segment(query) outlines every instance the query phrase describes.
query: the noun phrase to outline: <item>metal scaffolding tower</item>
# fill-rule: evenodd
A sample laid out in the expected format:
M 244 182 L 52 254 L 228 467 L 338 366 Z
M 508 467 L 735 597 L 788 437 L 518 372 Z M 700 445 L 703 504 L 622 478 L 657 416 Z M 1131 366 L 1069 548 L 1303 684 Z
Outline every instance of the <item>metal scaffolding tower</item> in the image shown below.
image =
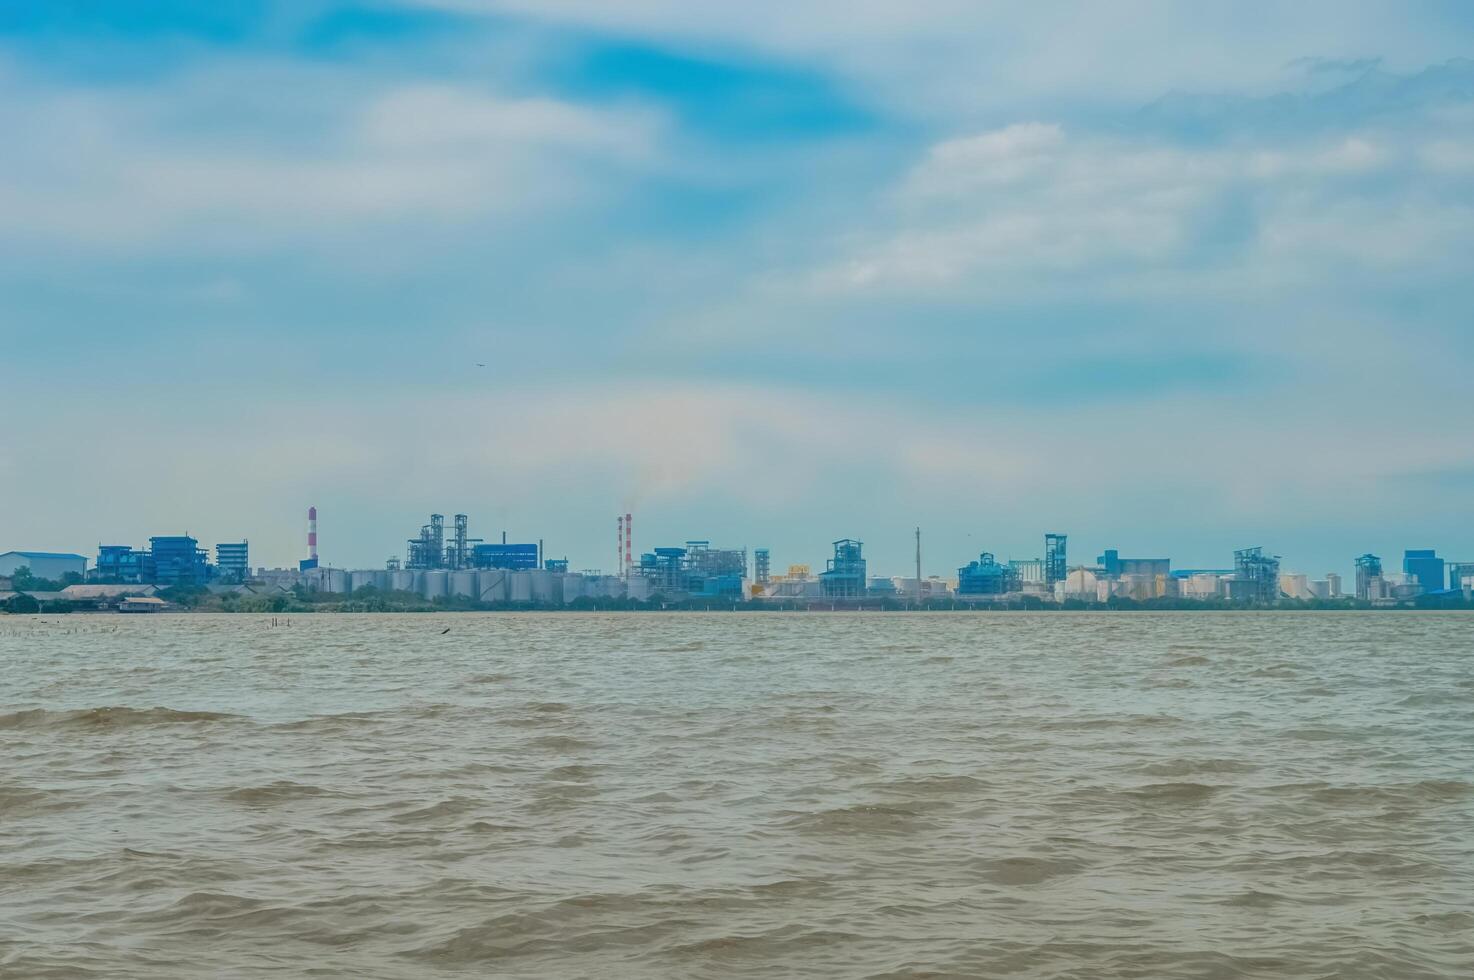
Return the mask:
M 1068 536 L 1063 534 L 1045 533 L 1045 584 L 1052 590 L 1054 584 L 1065 579 L 1067 572 L 1066 547 Z
M 1380 557 L 1366 552 L 1355 560 L 1356 573 L 1355 594 L 1358 600 L 1366 600 L 1381 597 L 1371 595 L 1373 580 L 1380 580 L 1384 574 Z
M 1235 550 L 1235 579 L 1244 583 L 1242 596 L 1250 602 L 1261 603 L 1274 603 L 1280 598 L 1279 577 L 1280 564 L 1278 558 L 1265 555 L 1261 547 Z

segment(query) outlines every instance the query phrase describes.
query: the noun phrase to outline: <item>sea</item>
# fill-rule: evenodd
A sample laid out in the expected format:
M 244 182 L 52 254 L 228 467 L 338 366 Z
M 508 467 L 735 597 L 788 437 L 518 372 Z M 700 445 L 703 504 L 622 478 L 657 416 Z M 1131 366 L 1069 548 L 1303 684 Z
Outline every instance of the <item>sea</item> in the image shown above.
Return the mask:
M 492 977 L 560 978 L 1466 978 L 1474 976 L 1474 614 L 1420 612 L 710 613 L 0 616 L 0 977 L 19 978 Z

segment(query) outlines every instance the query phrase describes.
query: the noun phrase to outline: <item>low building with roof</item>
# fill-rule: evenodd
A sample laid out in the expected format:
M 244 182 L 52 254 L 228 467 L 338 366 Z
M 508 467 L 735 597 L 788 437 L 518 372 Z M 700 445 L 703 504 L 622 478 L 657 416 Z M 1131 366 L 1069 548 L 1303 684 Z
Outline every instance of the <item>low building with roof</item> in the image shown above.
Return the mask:
M 118 610 L 124 613 L 135 613 L 160 612 L 167 608 L 168 604 L 156 596 L 126 596 L 119 601 Z

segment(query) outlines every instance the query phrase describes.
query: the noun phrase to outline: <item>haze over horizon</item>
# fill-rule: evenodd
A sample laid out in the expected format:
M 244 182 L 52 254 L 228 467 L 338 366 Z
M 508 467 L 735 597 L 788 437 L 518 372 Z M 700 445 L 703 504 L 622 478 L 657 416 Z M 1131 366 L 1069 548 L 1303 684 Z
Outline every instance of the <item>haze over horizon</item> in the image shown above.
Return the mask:
M 433 513 L 469 513 L 473 535 L 538 540 L 579 568 L 611 565 L 617 512 L 635 512 L 637 548 L 697 539 L 772 550 L 774 567 L 823 563 L 833 538 L 860 537 L 877 574 L 908 571 L 914 525 L 924 528 L 927 574 L 950 574 L 981 551 L 1034 558 L 1046 531 L 1069 533 L 1072 562 L 1115 548 L 1188 566 L 1229 566 L 1233 548 L 1262 545 L 1292 571 L 1349 573 L 1356 553 L 1374 550 L 1394 569 L 1405 547 L 1474 561 L 1471 312 L 1474 235 L 1474 8 L 1458 3 L 1124 3 L 1097 7 L 857 2 L 837 21 L 829 4 L 755 2 L 711 8 L 665 0 L 429 0 L 53 3 L 0 9 L 0 119 L 11 136 L 0 158 L 0 386 L 19 408 L 0 443 L 0 548 L 78 551 L 188 531 L 206 543 L 249 538 L 254 565 L 287 565 L 302 557 L 306 507 L 319 507 L 325 563 L 378 567 Z

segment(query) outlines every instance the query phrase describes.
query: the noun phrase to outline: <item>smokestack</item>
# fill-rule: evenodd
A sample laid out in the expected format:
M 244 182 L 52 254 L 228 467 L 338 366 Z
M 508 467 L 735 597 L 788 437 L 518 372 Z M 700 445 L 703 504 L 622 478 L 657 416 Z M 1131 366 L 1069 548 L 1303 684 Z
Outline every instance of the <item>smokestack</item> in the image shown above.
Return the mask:
M 624 573 L 623 566 L 624 561 L 623 556 L 625 545 L 625 540 L 624 517 L 620 514 L 617 518 L 617 534 L 616 561 L 615 569 L 617 575 L 623 577 Z
M 624 518 L 625 538 L 624 571 L 627 579 L 630 574 L 633 566 L 632 557 L 632 514 L 626 513 Z
M 916 540 L 916 552 L 915 556 L 916 568 L 916 597 L 919 605 L 922 598 L 921 546 L 921 530 L 918 525 L 915 532 Z
M 315 563 L 318 558 L 317 541 L 317 511 L 315 506 L 310 506 L 308 512 L 308 532 L 307 539 L 309 554 L 309 559 Z

